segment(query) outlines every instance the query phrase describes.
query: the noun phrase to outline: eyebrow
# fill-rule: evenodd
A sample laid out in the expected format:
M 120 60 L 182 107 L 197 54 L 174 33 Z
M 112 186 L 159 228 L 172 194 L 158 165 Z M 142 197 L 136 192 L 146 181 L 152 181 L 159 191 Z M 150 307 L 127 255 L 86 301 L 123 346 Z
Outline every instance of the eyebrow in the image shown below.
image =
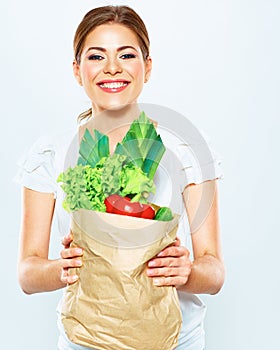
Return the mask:
M 130 49 L 128 48 L 132 49 L 137 52 L 137 49 L 135 47 L 128 45 L 124 45 L 126 46 L 122 46 L 118 48 L 117 47 L 117 52 L 119 52 L 126 49 Z M 86 52 L 90 51 L 91 50 L 95 50 L 104 52 L 108 51 L 105 48 L 101 47 L 89 47 L 87 51 Z

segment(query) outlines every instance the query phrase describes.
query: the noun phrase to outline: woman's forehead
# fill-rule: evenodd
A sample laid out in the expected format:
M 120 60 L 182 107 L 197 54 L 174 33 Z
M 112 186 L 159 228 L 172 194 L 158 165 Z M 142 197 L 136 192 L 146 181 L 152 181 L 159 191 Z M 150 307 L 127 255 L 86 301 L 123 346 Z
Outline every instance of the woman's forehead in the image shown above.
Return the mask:
M 121 24 L 111 23 L 103 24 L 97 27 L 87 35 L 84 47 L 89 47 L 87 46 L 93 45 L 99 47 L 114 47 L 116 48 L 122 46 L 127 46 L 131 45 L 136 47 L 139 46 L 138 39 L 135 33 L 129 28 Z

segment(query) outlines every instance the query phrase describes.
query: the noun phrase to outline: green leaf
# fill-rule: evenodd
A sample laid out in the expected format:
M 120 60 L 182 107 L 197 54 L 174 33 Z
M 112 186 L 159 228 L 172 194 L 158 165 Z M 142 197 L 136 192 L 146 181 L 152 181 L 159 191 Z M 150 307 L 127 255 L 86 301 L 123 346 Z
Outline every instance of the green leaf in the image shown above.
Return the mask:
M 121 185 L 121 174 L 124 162 L 125 162 L 127 157 L 124 155 L 114 154 L 109 157 L 107 157 L 104 163 L 104 167 L 101 179 L 102 189 L 104 193 L 105 197 L 106 197 L 112 194 L 119 193 Z
M 155 139 L 150 147 L 142 167 L 142 170 L 147 174 L 150 179 L 153 179 L 154 176 L 161 159 L 165 151 L 165 147 L 162 142 L 160 135 L 158 135 L 156 139 Z
M 93 168 L 99 162 L 101 158 L 109 156 L 109 141 L 108 136 L 101 133 L 97 130 L 94 129 L 94 135 L 92 135 L 88 129 L 86 129 L 81 142 L 79 151 L 80 155 L 78 160 L 78 164 L 83 165 L 89 165 Z
M 145 137 L 146 131 L 147 126 L 151 124 L 153 125 L 149 119 L 146 115 L 144 111 L 142 111 L 139 116 L 138 121 L 142 135 L 143 139 Z
M 106 157 L 109 156 L 109 141 L 108 136 L 101 133 L 96 130 L 94 130 L 95 135 L 95 139 L 98 140 L 98 153 L 100 158 Z
M 153 124 L 146 115 L 144 111 L 142 111 L 138 119 L 134 120 L 130 127 L 130 128 L 120 144 L 118 144 L 114 153 L 123 154 L 130 158 L 129 159 L 131 163 L 142 169 L 147 175 L 151 180 L 155 173 L 161 159 L 165 151 L 165 148 Z
M 136 139 L 132 139 L 119 146 L 117 146 L 116 153 L 121 154 L 125 154 L 129 161 L 130 162 L 137 166 L 141 168 L 141 167 L 143 163 L 143 159 L 140 148 L 139 149 L 138 140 Z
M 141 168 L 138 167 L 133 164 L 127 164 L 122 167 L 121 178 L 121 190 L 120 194 L 123 196 L 132 195 L 131 201 L 138 201 L 143 203 L 147 203 L 147 193 L 155 193 L 155 187 L 153 179 L 149 179 L 147 175 L 143 172 Z

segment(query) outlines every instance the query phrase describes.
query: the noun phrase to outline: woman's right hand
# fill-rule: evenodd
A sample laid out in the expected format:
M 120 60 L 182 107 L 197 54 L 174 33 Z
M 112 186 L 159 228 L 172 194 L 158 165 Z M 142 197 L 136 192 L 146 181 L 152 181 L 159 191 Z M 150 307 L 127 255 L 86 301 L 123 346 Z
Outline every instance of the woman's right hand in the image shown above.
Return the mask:
M 60 253 L 62 261 L 62 266 L 61 281 L 66 284 L 71 284 L 75 283 L 78 279 L 78 275 L 71 275 L 68 273 L 68 269 L 72 267 L 81 267 L 82 265 L 82 259 L 83 251 L 81 248 L 75 247 L 70 247 L 70 245 L 73 240 L 73 235 L 71 231 L 68 235 L 64 236 L 62 240 L 62 244 L 64 247 Z

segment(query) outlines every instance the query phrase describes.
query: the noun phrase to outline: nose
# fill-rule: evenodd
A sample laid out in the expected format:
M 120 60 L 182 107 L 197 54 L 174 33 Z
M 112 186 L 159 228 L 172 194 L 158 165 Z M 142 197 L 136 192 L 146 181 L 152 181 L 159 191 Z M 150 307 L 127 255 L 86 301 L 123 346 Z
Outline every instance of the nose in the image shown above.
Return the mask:
M 113 58 L 109 58 L 111 59 L 108 59 L 104 67 L 104 73 L 108 74 L 115 75 L 122 72 L 122 68 L 120 63 L 117 59 Z

